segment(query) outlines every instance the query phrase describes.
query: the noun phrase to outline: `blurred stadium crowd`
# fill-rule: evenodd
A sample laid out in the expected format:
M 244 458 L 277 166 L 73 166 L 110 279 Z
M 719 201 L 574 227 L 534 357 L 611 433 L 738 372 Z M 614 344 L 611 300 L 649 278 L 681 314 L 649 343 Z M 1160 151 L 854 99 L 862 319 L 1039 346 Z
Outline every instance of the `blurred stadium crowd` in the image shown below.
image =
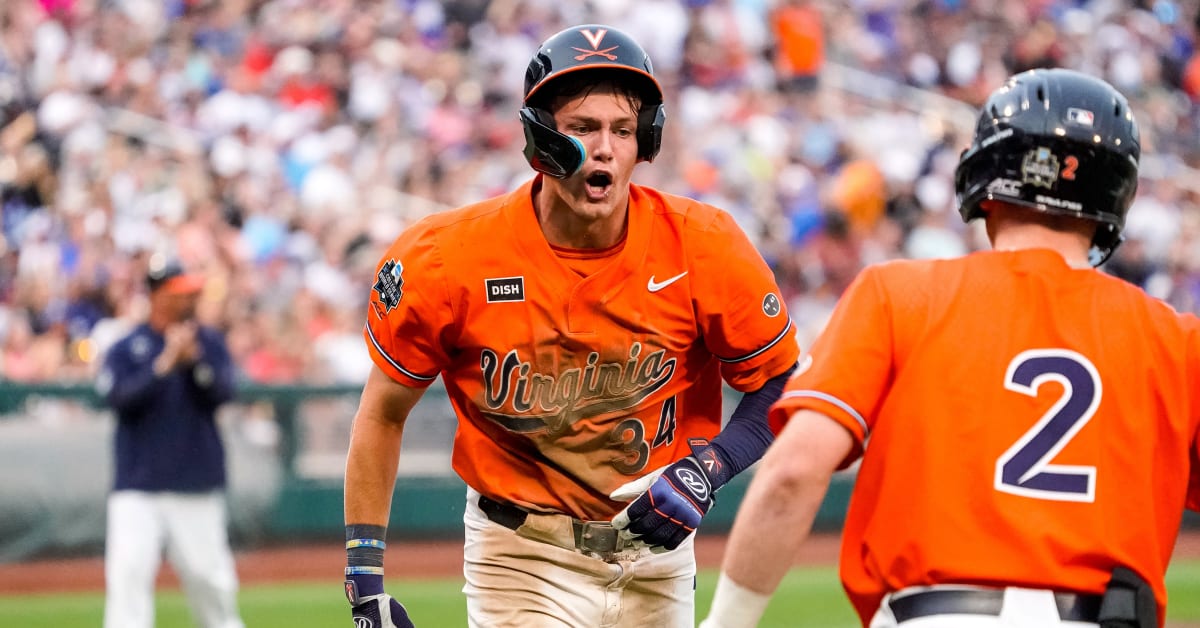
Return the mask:
M 567 3 L 553 0 L 6 0 L 0 4 L 0 379 L 31 382 L 90 378 L 99 353 L 143 314 L 145 265 L 151 254 L 172 254 L 209 276 L 200 316 L 225 330 L 246 379 L 256 382 L 358 383 L 369 369 L 360 331 L 375 261 L 401 228 L 425 214 L 506 191 L 532 175 L 521 154 L 523 139 L 517 115 L 526 63 L 542 38 L 570 24 L 600 21 L 626 30 L 646 46 L 668 93 L 666 139 L 658 161 L 641 166 L 634 180 L 719 205 L 735 215 L 776 270 L 805 342 L 821 325 L 841 291 L 863 265 L 891 258 L 952 256 L 984 246 L 981 232 L 962 225 L 954 205 L 953 170 L 973 123 L 969 113 L 1008 73 L 1050 64 L 1081 69 L 1105 78 L 1131 97 L 1142 129 L 1145 175 L 1126 231 L 1127 241 L 1105 268 L 1183 310 L 1200 311 L 1200 178 L 1200 57 L 1196 56 L 1197 8 L 1194 2 L 1097 0 L 618 0 Z

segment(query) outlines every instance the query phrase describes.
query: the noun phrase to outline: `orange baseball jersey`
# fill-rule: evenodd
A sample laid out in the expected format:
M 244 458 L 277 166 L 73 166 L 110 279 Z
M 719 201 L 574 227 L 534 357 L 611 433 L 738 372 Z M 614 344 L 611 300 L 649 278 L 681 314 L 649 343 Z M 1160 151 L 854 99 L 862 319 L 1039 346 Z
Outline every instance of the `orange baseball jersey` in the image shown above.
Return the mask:
M 770 269 L 727 213 L 695 201 L 632 185 L 626 241 L 606 266 L 583 278 L 558 257 L 544 238 L 531 201 L 535 179 L 510 194 L 426 218 L 402 234 L 383 256 L 372 292 L 365 335 L 375 363 L 398 382 L 415 387 L 428 386 L 440 373 L 459 421 L 452 456 L 453 467 L 468 485 L 488 496 L 538 511 L 567 513 L 582 519 L 608 519 L 625 506 L 606 496 L 626 482 L 689 454 L 688 438 L 713 436 L 721 429 L 721 377 L 737 390 L 752 392 L 796 362 L 800 350 Z
M 769 414 L 772 428 L 778 432 L 797 409 L 815 409 L 842 424 L 855 438 L 858 448 L 843 465 L 862 459 L 844 528 L 840 567 L 844 586 L 865 627 L 886 593 L 917 585 L 946 584 L 1007 585 L 1102 594 L 1114 565 L 1125 564 L 1152 582 L 1160 605 L 1165 604 L 1164 573 L 1173 549 L 1184 508 L 1200 506 L 1200 320 L 1177 313 L 1132 285 L 1092 269 L 1072 269 L 1052 250 L 1014 252 L 981 252 L 956 260 L 894 262 L 865 269 L 842 297 L 829 323 Z

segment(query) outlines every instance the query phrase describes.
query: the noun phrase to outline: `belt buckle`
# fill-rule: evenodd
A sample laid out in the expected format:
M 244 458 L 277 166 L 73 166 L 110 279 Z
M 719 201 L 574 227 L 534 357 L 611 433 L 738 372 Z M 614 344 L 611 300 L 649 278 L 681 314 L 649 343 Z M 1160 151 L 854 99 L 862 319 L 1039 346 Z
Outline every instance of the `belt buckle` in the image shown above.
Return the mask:
M 619 543 L 618 530 L 612 526 L 611 522 L 603 521 L 582 521 L 577 546 L 581 551 L 605 555 L 612 554 L 619 549 Z

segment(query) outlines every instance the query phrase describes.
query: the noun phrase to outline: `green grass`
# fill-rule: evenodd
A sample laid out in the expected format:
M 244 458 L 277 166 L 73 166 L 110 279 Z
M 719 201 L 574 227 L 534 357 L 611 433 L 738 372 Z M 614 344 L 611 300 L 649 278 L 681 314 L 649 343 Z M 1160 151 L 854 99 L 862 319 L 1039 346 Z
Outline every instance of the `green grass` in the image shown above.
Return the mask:
M 1168 619 L 1184 622 L 1195 623 L 1200 623 L 1200 560 L 1180 561 L 1176 560 L 1169 568 L 1167 574 L 1168 596 Z
M 300 583 L 245 587 L 240 594 L 240 607 L 248 628 L 323 628 L 349 626 L 348 611 L 338 582 L 323 583 Z M 761 628 L 805 626 L 828 628 L 854 628 L 858 624 L 831 568 L 798 568 L 790 572 L 774 597 L 761 624 Z M 103 593 L 0 596 L 0 626 L 18 628 L 82 628 L 100 626 L 103 606 Z M 461 580 L 413 581 L 394 581 L 389 588 L 408 605 L 416 625 L 426 628 L 465 626 L 465 602 L 460 590 Z M 1167 577 L 1170 599 L 1168 619 L 1177 624 L 1200 624 L 1200 561 L 1185 561 L 1172 566 Z M 179 591 L 163 591 L 157 598 L 158 628 L 193 628 L 185 600 Z M 702 614 L 708 609 L 717 577 L 716 571 L 706 570 L 698 577 L 697 606 Z

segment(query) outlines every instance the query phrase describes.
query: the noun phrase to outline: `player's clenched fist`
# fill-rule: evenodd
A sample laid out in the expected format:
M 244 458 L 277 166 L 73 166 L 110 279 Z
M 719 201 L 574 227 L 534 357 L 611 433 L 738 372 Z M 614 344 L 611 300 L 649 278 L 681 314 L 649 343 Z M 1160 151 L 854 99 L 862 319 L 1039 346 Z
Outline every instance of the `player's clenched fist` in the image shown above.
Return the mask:
M 654 548 L 672 550 L 679 546 L 697 527 L 714 502 L 713 482 L 700 460 L 699 447 L 692 445 L 693 454 L 661 469 L 620 487 L 610 495 L 613 500 L 634 500 L 613 518 L 613 527 L 626 530 L 638 540 Z

